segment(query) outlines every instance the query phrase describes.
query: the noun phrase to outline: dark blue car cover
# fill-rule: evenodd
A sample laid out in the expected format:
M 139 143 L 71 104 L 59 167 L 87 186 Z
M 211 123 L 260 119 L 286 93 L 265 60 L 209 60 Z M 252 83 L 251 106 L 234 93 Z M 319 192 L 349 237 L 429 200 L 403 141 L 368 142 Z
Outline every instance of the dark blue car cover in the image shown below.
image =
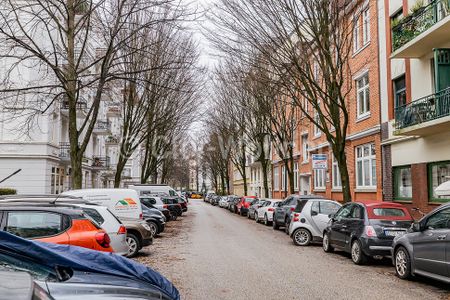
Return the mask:
M 171 282 L 159 273 L 139 263 L 121 256 L 111 253 L 101 252 L 80 247 L 39 242 L 28 240 L 0 231 L 0 250 L 4 250 L 12 253 L 16 253 L 29 258 L 35 261 L 52 268 L 56 266 L 67 267 L 83 272 L 99 273 L 124 277 L 131 279 L 137 279 L 141 281 L 149 283 L 174 300 L 180 299 L 179 292 Z

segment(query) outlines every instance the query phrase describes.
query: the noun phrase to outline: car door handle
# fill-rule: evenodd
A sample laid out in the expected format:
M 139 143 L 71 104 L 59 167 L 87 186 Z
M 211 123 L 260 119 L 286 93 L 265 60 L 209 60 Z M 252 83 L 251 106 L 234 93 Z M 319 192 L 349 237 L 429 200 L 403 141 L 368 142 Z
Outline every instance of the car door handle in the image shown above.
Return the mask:
M 437 240 L 445 240 L 447 236 L 448 235 L 441 235 L 437 237 Z

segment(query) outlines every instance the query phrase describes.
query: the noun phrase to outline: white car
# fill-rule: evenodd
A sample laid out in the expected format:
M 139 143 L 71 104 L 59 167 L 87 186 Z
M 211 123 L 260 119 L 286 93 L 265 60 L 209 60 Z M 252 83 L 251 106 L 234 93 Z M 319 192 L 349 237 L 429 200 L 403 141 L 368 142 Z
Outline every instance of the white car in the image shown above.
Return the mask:
M 228 207 L 228 200 L 227 202 L 228 197 L 226 196 L 222 196 L 220 200 L 219 201 L 219 207 L 223 208 Z
M 289 227 L 289 235 L 293 240 L 294 244 L 298 246 L 307 246 L 313 241 L 318 242 L 322 241 L 323 235 L 330 219 L 330 215 L 334 215 L 338 211 L 341 206 L 339 203 L 331 200 L 321 199 L 299 199 L 296 207 L 291 216 L 291 221 Z
M 275 210 L 275 206 L 280 202 L 283 201 L 280 199 L 262 199 L 262 200 L 266 201 L 263 205 L 263 206 L 257 209 L 255 215 L 255 220 L 258 224 L 262 220 L 266 226 L 268 226 L 272 223 L 273 219 L 273 214 Z
M 80 207 L 86 215 L 87 215 L 109 235 L 111 242 L 111 246 L 116 254 L 121 255 L 128 255 L 129 247 L 126 240 L 127 232 L 126 227 L 111 213 L 107 207 L 93 204 L 76 204 L 76 206 Z
M 149 196 L 145 195 L 147 196 L 141 196 L 140 199 L 142 203 L 148 207 L 150 207 L 152 206 L 158 209 L 161 209 L 166 208 L 164 203 L 163 202 L 160 197 L 154 196 Z

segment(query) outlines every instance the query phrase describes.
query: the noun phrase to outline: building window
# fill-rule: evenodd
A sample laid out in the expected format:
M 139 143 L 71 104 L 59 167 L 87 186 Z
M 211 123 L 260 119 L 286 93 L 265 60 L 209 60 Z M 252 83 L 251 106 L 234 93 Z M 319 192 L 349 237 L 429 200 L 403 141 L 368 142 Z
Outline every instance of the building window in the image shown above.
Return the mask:
M 394 98 L 395 104 L 395 108 L 401 107 L 402 106 L 406 104 L 406 82 L 405 77 L 404 75 L 394 80 L 393 81 Z
M 314 172 L 314 187 L 316 190 L 321 189 L 325 189 L 326 187 L 326 170 L 324 169 L 315 169 Z
M 282 166 L 281 169 L 281 173 L 282 179 L 281 177 L 282 185 L 282 191 L 286 191 L 286 171 L 285 166 Z
M 370 114 L 370 102 L 369 81 L 369 76 L 367 72 L 366 74 L 356 80 L 357 90 L 357 114 L 358 118 L 360 118 L 366 116 Z
M 332 184 L 334 189 L 340 189 L 342 188 L 342 184 L 340 172 L 337 161 L 336 160 L 333 155 L 332 168 Z
M 375 144 L 371 143 L 356 147 L 356 168 L 357 184 L 357 188 L 376 188 L 377 183 L 376 174 L 376 155 Z
M 51 172 L 51 180 L 50 185 L 51 189 L 50 193 L 53 194 L 59 194 L 63 192 L 64 190 L 64 179 L 65 175 L 64 173 L 64 169 L 55 167 L 52 167 Z
M 353 48 L 354 52 L 357 52 L 360 48 L 360 28 L 359 19 L 356 15 L 354 19 L 353 23 L 354 21 L 353 27 L 354 25 L 353 32 Z
M 302 146 L 303 162 L 308 162 L 309 160 L 309 150 L 308 139 L 308 135 L 306 134 L 302 136 Z
M 362 14 L 363 24 L 363 44 L 365 45 L 369 43 L 370 41 L 370 21 L 369 8 L 365 9 Z
M 295 162 L 294 165 L 293 173 L 294 177 L 294 190 L 297 191 L 299 190 L 299 163 L 297 162 Z
M 278 167 L 274 167 L 274 171 L 273 178 L 274 178 L 273 189 L 274 191 L 278 191 L 279 189 L 279 169 Z
M 450 200 L 449 196 L 444 197 L 435 195 L 435 189 L 441 184 L 450 180 L 450 160 L 445 162 L 441 162 L 429 164 L 429 187 L 430 197 L 432 201 L 445 202 Z
M 394 167 L 394 198 L 397 200 L 412 200 L 412 187 L 411 170 L 411 166 L 404 166 L 400 167 Z
M 315 110 L 314 117 L 314 135 L 315 137 L 319 137 L 321 135 L 321 131 L 319 127 L 315 124 L 320 124 L 320 118 L 319 114 L 317 110 Z

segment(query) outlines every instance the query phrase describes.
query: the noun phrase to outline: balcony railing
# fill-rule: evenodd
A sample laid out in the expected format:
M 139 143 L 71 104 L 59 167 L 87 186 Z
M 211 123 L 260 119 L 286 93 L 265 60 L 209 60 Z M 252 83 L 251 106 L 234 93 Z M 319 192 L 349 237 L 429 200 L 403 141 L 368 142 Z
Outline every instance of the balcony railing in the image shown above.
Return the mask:
M 107 110 L 107 115 L 110 116 L 120 116 L 122 111 L 121 112 L 121 107 L 119 103 L 112 103 L 108 105 Z
M 70 143 L 65 142 L 61 142 L 60 145 L 60 150 L 59 157 L 63 160 L 70 160 Z
M 111 145 L 116 145 L 120 143 L 120 138 L 116 136 L 108 136 L 107 138 L 106 136 L 105 143 Z
M 96 169 L 108 169 L 110 166 L 110 157 L 106 156 L 107 157 L 94 156 L 92 159 L 92 167 Z
M 441 20 L 450 15 L 450 7 L 449 5 L 450 1 L 446 0 L 434 0 L 427 5 L 418 9 L 413 13 L 403 18 L 398 25 L 395 25 L 392 29 L 392 37 L 393 49 L 394 51 L 400 48 L 409 42 Z
M 430 121 L 444 117 L 450 116 L 450 87 L 437 93 L 422 98 L 405 105 L 396 108 L 395 113 L 395 128 L 398 130 Z
M 94 129 L 96 132 L 105 131 L 110 131 L 111 129 L 111 123 L 109 121 L 105 120 L 97 120 L 95 125 Z
M 77 111 L 78 110 L 83 110 L 87 109 L 87 102 L 85 101 L 78 101 L 76 104 Z M 63 100 L 61 103 L 61 109 L 64 110 L 68 110 L 69 108 L 69 101 L 67 100 Z

